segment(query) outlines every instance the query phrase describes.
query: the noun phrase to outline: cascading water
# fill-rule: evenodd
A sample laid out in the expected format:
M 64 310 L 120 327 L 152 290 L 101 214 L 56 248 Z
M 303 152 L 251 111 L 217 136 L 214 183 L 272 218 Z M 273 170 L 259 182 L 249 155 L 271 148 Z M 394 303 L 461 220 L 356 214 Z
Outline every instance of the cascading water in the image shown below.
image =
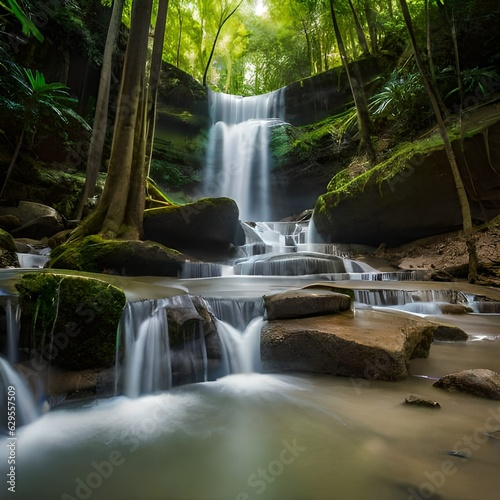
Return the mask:
M 0 403 L 0 433 L 8 428 L 7 423 L 7 418 L 8 414 L 7 407 L 7 394 L 12 390 L 14 397 L 14 407 L 16 427 L 30 423 L 36 419 L 39 413 L 37 409 L 34 397 L 23 379 L 14 369 L 9 362 L 0 356 L 0 391 L 3 397 Z
M 18 302 L 17 297 L 7 294 L 2 294 L 0 289 L 0 305 L 5 309 L 5 323 L 6 343 L 5 350 L 8 360 L 11 364 L 16 362 L 17 358 L 19 335 L 19 328 L 21 311 Z
M 243 332 L 248 324 L 257 317 L 264 315 L 264 301 L 262 297 L 246 298 L 230 298 L 206 297 L 205 299 L 214 315 L 218 319 Z
M 242 332 L 224 321 L 217 320 L 217 330 L 223 346 L 223 354 L 224 360 L 228 367 L 227 371 L 230 373 L 251 373 L 260 371 L 260 336 L 263 320 L 261 316 L 252 320 Z
M 130 397 L 137 397 L 141 394 L 154 392 L 172 387 L 172 376 L 167 314 L 166 309 L 169 299 L 159 299 L 133 302 L 127 303 L 122 317 L 117 348 L 117 359 L 116 382 L 121 385 L 122 392 Z M 124 358 L 122 363 L 120 359 L 122 353 Z M 124 352 L 120 353 L 122 345 Z
M 266 221 L 271 217 L 270 204 L 270 156 L 269 145 L 271 128 L 282 123 L 284 118 L 284 88 L 274 92 L 257 96 L 243 97 L 209 91 L 209 104 L 212 121 L 207 152 L 204 180 L 204 195 L 209 196 L 226 196 L 235 200 L 240 210 L 240 219 Z

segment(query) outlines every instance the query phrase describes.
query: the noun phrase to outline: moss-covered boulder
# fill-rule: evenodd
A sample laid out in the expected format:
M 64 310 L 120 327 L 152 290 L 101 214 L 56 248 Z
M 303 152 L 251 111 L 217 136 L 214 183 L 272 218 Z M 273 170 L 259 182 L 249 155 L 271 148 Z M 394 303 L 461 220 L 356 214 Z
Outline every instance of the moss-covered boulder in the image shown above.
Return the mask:
M 424 237 L 451 232 L 461 228 L 462 222 L 460 206 L 453 177 L 440 137 L 436 134 L 414 142 L 401 144 L 388 159 L 361 173 L 355 169 L 346 169 L 335 176 L 328 185 L 327 192 L 318 198 L 313 217 L 317 231 L 325 242 L 366 244 L 374 247 L 384 243 L 390 246 L 398 246 Z M 500 178 L 497 173 L 500 168 L 500 149 L 495 146 L 500 139 L 500 111 L 496 108 L 491 108 L 490 116 L 470 118 L 462 153 L 459 128 L 450 128 L 450 135 L 453 140 L 453 146 L 469 198 L 473 221 L 478 224 L 490 220 L 500 213 Z
M 115 362 L 116 336 L 119 323 L 126 301 L 124 292 L 114 286 L 97 279 L 62 275 L 43 272 L 25 274 L 16 286 L 20 296 L 20 305 L 22 310 L 20 347 L 29 350 L 31 363 L 34 369 L 41 371 L 50 366 L 70 370 L 100 369 L 112 366 Z
M 151 241 L 111 240 L 104 240 L 99 236 L 94 235 L 85 238 L 77 242 L 64 244 L 52 251 L 51 258 L 46 267 L 60 269 L 68 269 L 80 271 L 114 274 L 129 276 L 151 275 L 176 277 L 178 272 L 186 258 L 181 253 Z
M 244 234 L 239 222 L 239 210 L 234 200 L 222 197 L 220 198 L 206 198 L 184 205 L 146 210 L 144 220 L 144 236 L 148 239 L 176 249 L 199 258 L 208 259 L 225 255 L 233 245 L 239 245 L 244 244 Z

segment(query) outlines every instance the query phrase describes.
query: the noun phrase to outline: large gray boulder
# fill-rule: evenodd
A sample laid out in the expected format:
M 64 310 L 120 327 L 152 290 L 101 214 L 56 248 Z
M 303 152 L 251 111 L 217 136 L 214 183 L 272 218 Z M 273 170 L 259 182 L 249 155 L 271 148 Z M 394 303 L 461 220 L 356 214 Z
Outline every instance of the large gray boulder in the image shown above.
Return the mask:
M 350 296 L 346 294 L 339 293 L 324 289 L 307 288 L 287 291 L 263 296 L 268 320 L 287 319 L 338 313 L 351 310 L 352 304 L 352 300 Z
M 424 321 L 402 317 L 396 314 L 369 310 L 360 310 L 352 317 L 341 315 L 331 315 L 306 318 L 269 321 L 263 325 L 261 341 L 261 358 L 264 371 L 299 371 L 330 374 L 368 379 L 395 380 L 405 378 L 408 374 L 408 364 L 411 359 L 428 356 L 436 326 Z
M 433 386 L 438 388 L 442 388 L 449 391 L 463 391 L 477 396 L 496 400 L 500 400 L 500 374 L 488 369 L 470 369 L 450 374 L 440 378 Z

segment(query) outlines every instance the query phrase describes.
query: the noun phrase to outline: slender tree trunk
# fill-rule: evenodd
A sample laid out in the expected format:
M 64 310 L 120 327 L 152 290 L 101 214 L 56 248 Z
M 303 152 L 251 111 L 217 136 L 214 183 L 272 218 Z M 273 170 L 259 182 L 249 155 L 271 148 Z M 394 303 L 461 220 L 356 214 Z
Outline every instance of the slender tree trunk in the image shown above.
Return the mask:
M 240 0 L 238 4 L 230 13 L 226 15 L 225 9 L 222 10 L 220 16 L 218 29 L 215 37 L 207 63 L 204 70 L 202 83 L 206 88 L 207 82 L 207 77 L 209 68 L 215 51 L 218 38 L 222 29 L 224 25 L 237 10 L 240 6 L 244 0 Z
M 183 24 L 183 13 L 179 6 L 178 8 L 179 28 L 179 33 L 177 42 L 176 59 L 176 67 L 179 68 L 180 64 L 180 52 L 182 36 Z
M 372 8 L 369 1 L 365 0 L 364 5 L 365 16 L 367 21 L 370 38 L 371 49 L 373 54 L 378 54 L 378 31 L 376 19 L 376 14 Z
M 166 27 L 169 0 L 159 0 L 157 18 L 155 28 L 149 83 L 149 109 L 147 115 L 147 129 L 146 152 L 146 176 L 149 175 L 150 166 L 151 162 L 156 124 L 157 99 L 158 93 L 158 86 L 160 77 L 164 42 Z
M 137 175 L 144 175 L 144 169 L 134 166 L 134 148 L 137 139 L 138 129 L 143 126 L 140 113 L 143 102 L 143 86 L 147 56 L 148 39 L 152 8 L 152 0 L 133 0 L 131 25 L 122 75 L 114 131 L 113 143 L 106 182 L 103 193 L 95 210 L 80 225 L 71 236 L 72 241 L 89 234 L 101 234 L 107 238 L 125 237 L 129 239 L 139 239 L 141 228 L 135 222 L 131 225 L 130 221 L 137 219 L 136 214 L 144 211 L 143 194 L 135 197 L 129 193 L 138 189 Z
M 4 183 L 1 190 L 0 195 L 0 199 L 4 198 L 6 187 L 10 179 L 13 170 L 17 160 L 24 137 L 25 133 L 24 127 L 19 138 L 13 155 L 9 164 Z
M 108 29 L 103 58 L 98 95 L 97 99 L 91 141 L 87 161 L 85 186 L 80 200 L 76 215 L 77 220 L 81 219 L 86 201 L 94 195 L 98 175 L 102 161 L 102 157 L 106 135 L 112 67 L 112 59 L 113 53 L 120 27 L 124 3 L 124 0 L 114 0 L 110 23 Z
M 361 25 L 356 11 L 352 2 L 352 0 L 348 0 L 349 5 L 353 16 L 356 31 L 358 39 L 362 52 L 362 56 L 367 56 L 370 54 L 366 38 L 363 29 Z
M 354 76 L 351 72 L 348 59 L 347 54 L 337 20 L 334 5 L 334 0 L 330 0 L 330 7 L 333 25 L 343 65 L 346 72 L 353 96 L 357 114 L 357 118 L 360 135 L 360 149 L 368 155 L 370 162 L 375 162 L 375 153 L 371 139 L 371 124 L 367 102 L 358 68 L 356 64 L 352 65 Z
M 145 74 L 141 88 L 138 113 L 135 130 L 134 145 L 131 174 L 130 177 L 130 186 L 128 194 L 127 207 L 124 219 L 124 224 L 121 237 L 128 239 L 135 239 L 137 231 L 141 237 L 143 230 L 143 221 L 146 193 L 146 181 L 149 170 L 149 158 L 147 158 L 148 136 L 151 124 L 148 117 L 148 97 L 145 82 Z
M 303 18 L 301 18 L 301 22 L 304 34 L 306 40 L 307 54 L 310 65 L 310 70 L 311 74 L 314 74 L 314 65 L 310 36 L 307 27 L 306 23 Z
M 427 76 L 426 72 L 419 54 L 411 18 L 406 0 L 399 0 L 414 52 L 414 56 L 421 75 L 438 124 L 438 129 L 443 141 L 444 147 L 450 166 L 454 180 L 457 194 L 461 208 L 463 227 L 466 240 L 466 244 L 469 255 L 469 281 L 474 282 L 477 278 L 477 256 L 470 207 L 466 191 L 444 121 L 436 96 Z
M 432 78 L 435 79 L 435 69 L 433 61 L 432 43 L 431 36 L 431 25 L 429 0 L 424 0 L 424 6 L 426 22 L 426 44 L 427 54 L 429 62 L 430 73 Z

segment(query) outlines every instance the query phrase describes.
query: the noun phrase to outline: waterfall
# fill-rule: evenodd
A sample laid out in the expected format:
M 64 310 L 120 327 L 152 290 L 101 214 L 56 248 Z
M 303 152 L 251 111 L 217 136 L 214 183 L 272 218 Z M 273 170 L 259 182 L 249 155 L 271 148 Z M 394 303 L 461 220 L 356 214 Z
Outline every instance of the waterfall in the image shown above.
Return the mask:
M 227 363 L 229 373 L 250 373 L 260 371 L 260 334 L 263 320 L 261 316 L 252 320 L 242 332 L 224 321 L 217 320 L 217 329 L 223 348 L 223 352 L 224 362 Z
M 24 380 L 4 358 L 0 355 L 0 391 L 2 395 L 2 399 L 0 402 L 0 413 L 1 417 L 0 424 L 0 432 L 7 428 L 7 395 L 12 392 L 14 398 L 15 408 L 16 427 L 27 424 L 35 420 L 39 416 L 34 397 Z
M 168 299 L 159 299 L 131 302 L 127 303 L 120 323 L 117 350 L 117 365 L 116 382 L 122 384 L 122 392 L 130 397 L 136 397 L 144 393 L 148 393 L 170 388 L 172 384 L 172 376 L 167 314 L 166 310 Z M 120 365 L 120 353 L 124 358 Z M 124 353 L 120 352 L 122 347 Z
M 240 219 L 264 221 L 270 219 L 270 154 L 269 145 L 271 128 L 284 122 L 284 88 L 274 92 L 257 96 L 243 97 L 209 91 L 209 106 L 212 119 L 212 126 L 209 134 L 203 190 L 206 196 L 226 196 L 235 200 L 240 209 Z
M 8 361 L 12 364 L 17 362 L 17 357 L 19 345 L 19 334 L 21 310 L 16 297 L 9 295 L 2 295 L 2 304 L 5 310 L 5 321 L 6 343 L 5 350 Z
M 416 303 L 451 303 L 455 304 L 459 303 L 463 303 L 467 304 L 465 297 L 460 291 L 447 289 L 398 290 L 380 289 L 378 290 L 355 290 L 354 292 L 356 301 L 362 303 L 375 306 L 397 306 Z
M 244 331 L 247 325 L 255 318 L 264 315 L 264 301 L 262 297 L 248 298 L 230 298 L 206 297 L 205 299 L 216 318 L 224 322 L 241 331 Z

